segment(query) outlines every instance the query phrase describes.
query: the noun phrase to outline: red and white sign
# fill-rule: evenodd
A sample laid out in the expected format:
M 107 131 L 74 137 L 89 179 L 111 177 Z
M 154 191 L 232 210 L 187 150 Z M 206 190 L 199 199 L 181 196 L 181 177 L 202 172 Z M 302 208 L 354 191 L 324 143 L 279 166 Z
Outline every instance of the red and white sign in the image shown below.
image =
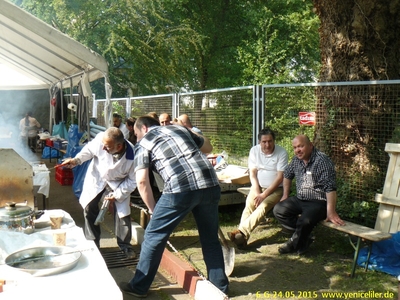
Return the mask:
M 299 112 L 299 124 L 302 125 L 314 126 L 315 124 L 315 112 Z

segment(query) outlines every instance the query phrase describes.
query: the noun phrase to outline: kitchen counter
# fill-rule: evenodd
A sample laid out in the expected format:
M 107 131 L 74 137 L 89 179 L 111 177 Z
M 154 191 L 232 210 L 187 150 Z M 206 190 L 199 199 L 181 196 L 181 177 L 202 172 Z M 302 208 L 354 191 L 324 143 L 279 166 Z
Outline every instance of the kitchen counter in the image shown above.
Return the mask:
M 61 274 L 38 277 L 4 264 L 5 258 L 12 253 L 23 249 L 41 246 L 53 246 L 53 233 L 56 231 L 49 228 L 49 214 L 55 210 L 49 210 L 36 222 L 38 229 L 33 233 L 28 235 L 23 233 L 7 231 L 0 231 L 0 279 L 5 279 L 6 283 L 3 287 L 3 292 L 0 293 L 0 299 L 4 300 L 27 299 L 34 298 L 42 300 L 98 299 L 104 299 L 123 300 L 122 294 L 114 279 L 108 270 L 104 260 L 93 241 L 89 241 L 85 239 L 82 228 L 76 226 L 69 214 L 64 211 L 64 218 L 61 230 L 66 230 L 66 246 L 81 251 L 82 255 L 74 268 Z

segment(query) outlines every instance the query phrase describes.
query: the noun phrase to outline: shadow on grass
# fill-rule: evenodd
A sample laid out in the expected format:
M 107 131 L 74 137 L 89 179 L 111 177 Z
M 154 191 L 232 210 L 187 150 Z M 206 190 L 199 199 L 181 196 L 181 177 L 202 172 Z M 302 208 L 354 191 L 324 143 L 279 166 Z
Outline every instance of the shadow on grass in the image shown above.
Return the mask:
M 280 255 L 277 248 L 291 236 L 282 233 L 279 225 L 275 220 L 265 225 L 260 226 L 252 233 L 247 248 L 243 250 L 236 249 L 236 254 L 234 270 L 230 277 L 230 298 L 235 300 L 247 299 L 339 299 L 345 295 L 322 294 L 326 292 L 351 293 L 352 299 L 366 299 L 362 293 L 371 291 L 392 297 L 385 299 L 397 299 L 397 279 L 387 274 L 373 271 L 364 272 L 363 268 L 357 266 L 355 278 L 350 278 L 351 267 L 353 259 L 354 251 L 347 236 L 337 231 L 318 225 L 314 230 L 315 241 L 305 255 L 300 256 L 293 254 Z M 205 274 L 205 267 L 202 257 L 198 234 L 192 218 L 189 216 L 174 233 L 170 240 L 191 262 Z M 230 222 L 224 222 L 221 228 L 224 233 L 236 229 L 241 213 L 229 210 Z M 231 216 L 240 216 L 235 219 Z

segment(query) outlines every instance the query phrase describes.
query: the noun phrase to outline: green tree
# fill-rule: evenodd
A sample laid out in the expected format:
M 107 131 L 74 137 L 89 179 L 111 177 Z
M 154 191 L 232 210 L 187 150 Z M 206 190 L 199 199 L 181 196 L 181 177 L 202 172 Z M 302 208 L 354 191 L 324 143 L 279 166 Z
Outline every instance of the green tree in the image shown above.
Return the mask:
M 285 1 L 273 0 L 266 3 L 262 1 L 250 1 L 246 10 L 247 14 L 246 19 L 250 23 L 247 27 L 247 37 L 244 41 L 243 46 L 238 47 L 239 60 L 244 67 L 243 72 L 242 83 L 249 84 L 294 83 L 315 81 L 318 75 L 318 70 L 320 65 L 319 42 L 318 28 L 319 20 L 312 10 L 312 2 L 302 0 L 289 0 Z
M 128 88 L 133 90 L 133 94 L 151 94 L 168 92 L 186 85 L 189 78 L 193 77 L 192 61 L 201 50 L 200 36 L 187 25 L 168 18 L 168 12 L 163 1 L 114 0 L 94 1 L 64 0 L 45 0 L 41 1 L 29 0 L 22 0 L 18 2 L 24 8 L 53 26 L 97 52 L 105 56 L 109 64 L 111 83 L 113 87 L 113 95 L 117 97 L 126 96 Z

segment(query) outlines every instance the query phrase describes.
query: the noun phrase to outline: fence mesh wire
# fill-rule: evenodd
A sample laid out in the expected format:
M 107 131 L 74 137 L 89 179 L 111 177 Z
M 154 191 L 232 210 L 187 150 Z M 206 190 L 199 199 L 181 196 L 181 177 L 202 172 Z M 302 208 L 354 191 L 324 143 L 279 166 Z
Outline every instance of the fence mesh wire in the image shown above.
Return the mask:
M 376 205 L 369 202 L 375 194 L 382 191 L 389 159 L 389 155 L 384 151 L 386 143 L 400 143 L 400 84 L 358 84 L 346 83 L 315 84 L 263 86 L 265 105 L 262 110 L 264 121 L 263 127 L 269 127 L 277 133 L 276 143 L 288 150 L 289 157 L 293 156 L 291 141 L 298 134 L 307 134 L 316 147 L 329 155 L 335 163 L 338 183 L 338 210 L 346 217 L 374 227 L 373 220 L 365 220 L 369 210 L 376 210 Z M 254 104 L 253 88 L 239 88 L 179 94 L 177 103 L 179 114 L 188 114 L 193 125 L 201 129 L 204 134 L 211 139 L 215 153 L 227 152 L 229 164 L 247 165 L 247 156 L 253 144 L 252 139 L 256 124 L 253 118 Z M 166 112 L 173 116 L 174 108 L 172 95 L 144 97 L 131 98 L 131 115 L 136 117 L 153 111 L 158 114 Z M 299 112 L 316 112 L 316 126 L 300 125 Z M 97 101 L 97 121 L 101 124 L 104 102 Z M 118 99 L 118 105 L 126 105 Z
M 179 99 L 179 108 L 180 114 L 186 114 L 190 117 L 192 124 L 200 129 L 210 139 L 213 146 L 213 152 L 217 154 L 225 151 L 229 157 L 228 159 L 231 164 L 247 165 L 247 157 L 252 144 L 253 116 L 252 102 L 253 100 L 252 90 L 247 89 L 228 90 L 181 95 Z

